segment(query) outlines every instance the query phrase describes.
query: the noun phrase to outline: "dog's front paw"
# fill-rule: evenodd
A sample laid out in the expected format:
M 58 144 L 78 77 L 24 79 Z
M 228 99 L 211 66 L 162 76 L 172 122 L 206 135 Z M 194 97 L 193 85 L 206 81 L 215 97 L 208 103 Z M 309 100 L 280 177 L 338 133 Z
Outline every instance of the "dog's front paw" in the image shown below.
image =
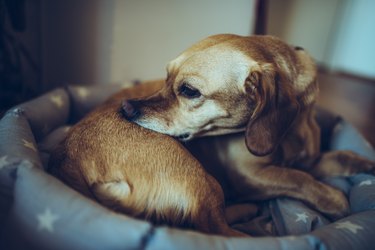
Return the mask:
M 340 191 L 336 189 L 327 186 L 325 191 L 326 191 L 324 196 L 319 199 L 316 205 L 318 210 L 320 211 L 330 218 L 334 220 L 336 220 L 342 218 L 346 216 L 350 213 L 350 207 L 347 199 L 345 195 Z
M 353 174 L 362 173 L 367 173 L 375 175 L 375 162 L 368 159 L 357 154 L 357 153 L 349 151 L 337 151 L 337 158 L 341 166 L 346 166 L 347 168 L 346 174 L 353 175 Z

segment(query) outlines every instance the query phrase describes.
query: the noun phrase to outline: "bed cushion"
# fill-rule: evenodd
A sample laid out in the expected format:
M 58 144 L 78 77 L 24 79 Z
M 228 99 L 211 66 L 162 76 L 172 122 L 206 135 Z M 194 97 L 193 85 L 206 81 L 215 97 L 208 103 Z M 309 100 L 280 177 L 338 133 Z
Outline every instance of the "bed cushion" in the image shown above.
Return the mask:
M 310 249 L 373 249 L 375 242 L 375 177 L 371 175 L 361 174 L 346 178 L 332 178 L 324 180 L 328 184 L 337 187 L 347 194 L 350 202 L 351 215 L 335 222 L 330 221 L 318 212 L 311 209 L 301 202 L 286 198 L 279 198 L 256 204 L 258 214 L 237 219 L 231 226 L 254 236 L 250 238 L 230 238 L 205 235 L 197 232 L 153 225 L 147 222 L 113 212 L 76 192 L 45 172 L 45 168 L 50 153 L 56 144 L 64 138 L 71 125 L 121 87 L 120 85 L 105 85 L 93 87 L 84 87 L 72 86 L 55 90 L 31 101 L 13 108 L 7 112 L 0 122 L 0 249 L 164 249 Z M 349 149 L 375 161 L 375 153 L 370 144 L 349 124 L 340 118 L 322 110 L 318 110 L 318 120 L 322 128 L 322 150 Z M 243 211 L 252 210 L 254 204 L 242 204 Z

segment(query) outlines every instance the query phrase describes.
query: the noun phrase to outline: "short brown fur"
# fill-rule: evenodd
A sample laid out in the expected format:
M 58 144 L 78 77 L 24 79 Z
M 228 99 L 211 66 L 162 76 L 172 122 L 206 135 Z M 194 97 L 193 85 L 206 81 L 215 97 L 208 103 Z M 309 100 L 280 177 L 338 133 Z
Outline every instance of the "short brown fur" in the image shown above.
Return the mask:
M 347 199 L 342 192 L 317 180 L 319 178 L 340 175 L 350 175 L 360 172 L 375 173 L 375 163 L 354 153 L 346 151 L 337 151 L 321 154 L 320 150 L 320 130 L 316 121 L 314 107 L 318 92 L 316 65 L 303 49 L 293 47 L 272 36 L 254 36 L 246 37 L 224 34 L 204 39 L 185 51 L 168 65 L 167 85 L 152 97 L 134 100 L 141 115 L 132 120 L 138 124 L 174 136 L 184 135 L 186 140 L 209 135 L 223 135 L 221 136 L 199 138 L 188 143 L 188 147 L 204 166 L 223 186 L 228 199 L 240 201 L 247 200 L 263 200 L 283 196 L 291 197 L 302 201 L 332 218 L 339 218 L 347 214 L 349 209 Z M 185 83 L 202 93 L 198 98 L 188 98 L 178 91 L 178 86 Z M 162 103 L 168 103 L 163 111 L 154 112 L 154 107 Z M 242 130 L 246 133 L 234 133 Z
M 169 224 L 174 226 L 189 225 L 202 232 L 230 236 L 245 236 L 229 227 L 224 219 L 224 201 L 223 192 L 216 180 L 205 171 L 197 160 L 178 142 L 172 138 L 143 128 L 127 121 L 121 115 L 121 99 L 148 96 L 160 87 L 160 82 L 154 82 L 130 89 L 126 89 L 113 96 L 105 103 L 97 108 L 72 127 L 67 137 L 59 146 L 51 157 L 49 166 L 50 172 L 78 191 L 112 209 L 137 217 L 147 219 L 155 223 Z

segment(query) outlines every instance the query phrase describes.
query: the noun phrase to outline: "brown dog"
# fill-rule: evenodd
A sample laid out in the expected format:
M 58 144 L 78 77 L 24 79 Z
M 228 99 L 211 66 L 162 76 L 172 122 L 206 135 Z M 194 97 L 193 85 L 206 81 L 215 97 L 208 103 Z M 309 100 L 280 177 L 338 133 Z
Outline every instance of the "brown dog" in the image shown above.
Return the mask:
M 221 135 L 242 131 L 246 132 L 219 137 L 205 138 L 190 144 L 189 148 L 210 172 L 219 180 L 229 197 L 245 200 L 262 200 L 280 196 L 287 196 L 301 200 L 316 209 L 333 218 L 341 217 L 348 212 L 348 203 L 343 193 L 314 179 L 334 175 L 348 175 L 359 172 L 367 172 L 374 173 L 375 164 L 351 152 L 339 151 L 323 154 L 319 153 L 320 141 L 320 131 L 316 122 L 313 108 L 318 92 L 315 63 L 304 50 L 298 47 L 292 47 L 272 36 L 257 36 L 245 37 L 227 34 L 213 36 L 199 42 L 188 49 L 170 63 L 167 68 L 168 74 L 164 88 L 150 98 L 126 101 L 123 108 L 128 119 L 144 127 L 185 140 L 208 135 Z
M 206 172 L 195 158 L 178 142 L 172 138 L 143 128 L 125 120 L 121 113 L 121 99 L 138 97 L 152 93 L 154 89 L 160 87 L 156 84 L 141 85 L 132 89 L 127 89 L 112 97 L 104 104 L 97 108 L 72 128 L 67 137 L 55 151 L 50 160 L 50 172 L 81 193 L 111 208 L 139 218 L 145 218 L 156 223 L 166 223 L 176 226 L 187 225 L 206 233 L 219 234 L 229 236 L 242 236 L 244 235 L 228 227 L 224 217 L 224 198 L 222 189 L 215 179 Z

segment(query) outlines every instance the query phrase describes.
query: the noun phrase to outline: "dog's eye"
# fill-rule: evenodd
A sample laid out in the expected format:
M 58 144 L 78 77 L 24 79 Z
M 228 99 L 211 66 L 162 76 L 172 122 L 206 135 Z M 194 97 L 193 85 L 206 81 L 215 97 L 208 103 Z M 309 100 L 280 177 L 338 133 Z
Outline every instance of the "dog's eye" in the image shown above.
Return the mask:
M 184 83 L 180 88 L 179 90 L 180 94 L 188 98 L 197 98 L 201 96 L 201 93 L 196 89 L 191 87 Z

